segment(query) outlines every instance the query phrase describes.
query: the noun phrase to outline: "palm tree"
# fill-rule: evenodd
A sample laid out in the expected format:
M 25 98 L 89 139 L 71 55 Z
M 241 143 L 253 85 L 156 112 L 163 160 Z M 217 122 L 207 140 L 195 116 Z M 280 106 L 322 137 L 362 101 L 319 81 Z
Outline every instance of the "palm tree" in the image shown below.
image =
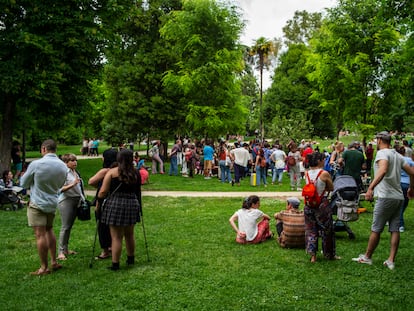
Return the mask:
M 268 69 L 271 64 L 272 59 L 276 56 L 281 46 L 281 41 L 276 39 L 272 40 L 269 40 L 263 37 L 260 37 L 255 41 L 253 46 L 248 49 L 249 62 L 256 66 L 260 73 L 260 103 L 259 101 L 260 109 L 260 131 L 261 139 L 263 142 L 264 136 L 263 111 L 262 107 L 263 99 L 263 70 Z

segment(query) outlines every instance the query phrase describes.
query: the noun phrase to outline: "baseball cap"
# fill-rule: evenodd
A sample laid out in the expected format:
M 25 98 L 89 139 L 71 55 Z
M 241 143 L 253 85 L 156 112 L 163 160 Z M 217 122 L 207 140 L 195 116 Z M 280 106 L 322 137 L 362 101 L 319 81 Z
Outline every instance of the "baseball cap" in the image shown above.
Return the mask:
M 375 137 L 376 138 L 383 138 L 390 139 L 391 137 L 390 133 L 387 131 L 382 131 L 378 133 L 377 133 Z
M 348 146 L 348 148 L 355 148 L 357 146 L 357 142 L 356 141 L 352 141 Z
M 298 198 L 294 197 L 289 197 L 288 199 L 287 197 L 287 202 L 292 205 L 292 207 L 296 209 L 299 208 L 300 202 L 300 200 Z

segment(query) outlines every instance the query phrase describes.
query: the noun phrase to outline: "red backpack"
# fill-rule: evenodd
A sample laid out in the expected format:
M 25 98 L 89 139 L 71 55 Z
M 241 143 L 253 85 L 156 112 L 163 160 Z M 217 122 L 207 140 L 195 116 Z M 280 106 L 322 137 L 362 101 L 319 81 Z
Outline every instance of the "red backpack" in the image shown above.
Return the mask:
M 324 194 L 324 191 L 320 196 L 318 193 L 316 185 L 316 182 L 323 170 L 320 170 L 316 178 L 312 181 L 309 177 L 309 175 L 307 171 L 306 170 L 305 175 L 307 180 L 307 184 L 303 187 L 302 192 L 302 196 L 304 197 L 305 205 L 309 206 L 311 208 L 317 208 L 320 206 L 322 198 Z

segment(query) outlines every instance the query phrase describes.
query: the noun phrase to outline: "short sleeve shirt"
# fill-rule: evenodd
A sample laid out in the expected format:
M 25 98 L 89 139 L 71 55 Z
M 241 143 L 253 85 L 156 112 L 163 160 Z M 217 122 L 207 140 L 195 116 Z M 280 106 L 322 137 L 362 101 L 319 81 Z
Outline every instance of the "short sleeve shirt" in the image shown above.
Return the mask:
M 382 149 L 377 152 L 375 160 L 374 169 L 374 177 L 379 167 L 377 162 L 380 160 L 386 160 L 388 163 L 388 169 L 385 175 L 381 181 L 374 189 L 374 195 L 379 198 L 390 198 L 403 200 L 403 194 L 401 188 L 400 182 L 401 176 L 401 171 L 404 165 L 405 161 L 402 155 L 393 149 Z
M 249 241 L 253 241 L 256 236 L 258 232 L 257 219 L 263 216 L 263 212 L 257 209 L 252 208 L 250 209 L 243 209 L 238 210 L 236 213 L 238 217 L 238 226 L 240 231 L 246 233 L 246 240 Z

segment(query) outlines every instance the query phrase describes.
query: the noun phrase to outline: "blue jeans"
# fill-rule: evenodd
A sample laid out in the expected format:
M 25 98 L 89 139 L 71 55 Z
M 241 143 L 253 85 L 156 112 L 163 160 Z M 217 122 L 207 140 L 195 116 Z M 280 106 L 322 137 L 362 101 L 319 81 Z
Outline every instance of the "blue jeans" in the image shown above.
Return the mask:
M 401 187 L 403 192 L 404 198 L 404 200 L 401 206 L 400 215 L 400 227 L 404 227 L 404 219 L 403 215 L 408 205 L 409 201 L 408 195 L 407 193 L 409 188 L 409 184 L 401 183 Z
M 273 170 L 272 181 L 273 184 L 277 179 L 280 184 L 282 181 L 284 168 L 283 170 L 283 168 L 281 169 L 277 169 L 276 166 Z
M 178 167 L 177 156 L 172 156 L 171 159 L 169 173 L 169 175 L 178 175 Z
M 262 179 L 264 185 L 268 184 L 267 183 L 266 178 L 266 167 L 262 167 L 258 165 L 257 167 L 256 165 L 256 180 L 257 186 L 259 186 Z
M 223 183 L 227 181 L 230 182 L 232 181 L 232 179 L 230 171 L 230 167 L 228 166 L 226 166 L 226 162 L 225 160 L 221 160 L 220 159 L 219 164 L 221 175 L 221 182 Z

